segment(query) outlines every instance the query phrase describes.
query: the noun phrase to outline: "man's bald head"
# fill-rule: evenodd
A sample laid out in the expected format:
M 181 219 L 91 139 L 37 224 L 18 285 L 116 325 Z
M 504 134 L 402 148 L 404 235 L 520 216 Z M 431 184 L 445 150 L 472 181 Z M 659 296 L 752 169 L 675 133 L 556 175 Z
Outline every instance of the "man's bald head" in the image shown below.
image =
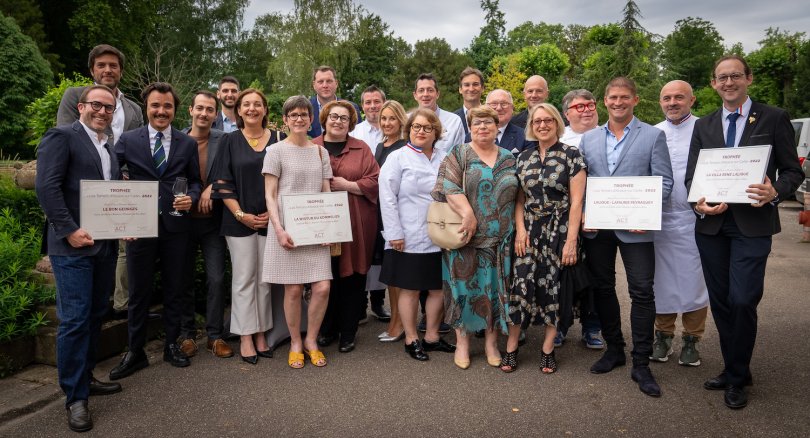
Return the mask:
M 544 103 L 548 97 L 549 91 L 547 81 L 541 76 L 537 75 L 533 75 L 526 80 L 523 91 L 524 96 L 528 109 L 540 103 Z
M 692 88 L 689 83 L 681 80 L 672 80 L 662 87 L 660 94 L 659 102 L 666 118 L 673 123 L 679 123 L 691 112 L 691 108 L 695 101 Z

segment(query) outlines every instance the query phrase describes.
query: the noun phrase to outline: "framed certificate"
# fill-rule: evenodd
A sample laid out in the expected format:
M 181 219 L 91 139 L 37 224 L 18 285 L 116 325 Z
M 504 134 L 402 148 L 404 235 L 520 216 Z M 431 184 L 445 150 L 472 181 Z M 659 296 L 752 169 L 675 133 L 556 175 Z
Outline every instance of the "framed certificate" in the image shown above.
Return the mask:
M 80 226 L 84 229 L 95 239 L 117 239 L 127 237 L 145 238 L 158 236 L 158 181 L 111 181 L 81 180 L 80 185 Z
M 756 203 L 748 195 L 745 190 L 752 184 L 759 184 L 763 183 L 770 157 L 771 145 L 761 145 L 732 148 L 719 148 L 701 149 L 696 165 L 688 197 L 688 202 L 696 202 L 704 196 L 709 203 Z
M 348 202 L 348 194 L 344 191 L 337 192 L 326 192 L 311 194 L 282 195 L 283 217 L 284 227 L 296 246 L 320 244 L 325 243 L 348 242 L 353 240 Z
M 586 193 L 585 228 L 594 229 L 648 230 L 661 230 L 662 196 L 662 176 L 640 176 L 638 177 L 587 177 Z

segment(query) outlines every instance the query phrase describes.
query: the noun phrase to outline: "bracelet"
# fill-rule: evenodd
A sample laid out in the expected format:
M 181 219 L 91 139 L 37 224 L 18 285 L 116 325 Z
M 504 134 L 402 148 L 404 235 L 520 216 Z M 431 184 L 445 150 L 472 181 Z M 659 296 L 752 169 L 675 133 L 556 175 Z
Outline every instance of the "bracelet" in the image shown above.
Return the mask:
M 245 213 L 240 209 L 238 209 L 238 210 L 234 212 L 234 216 L 237 220 L 237 221 L 241 222 L 243 218 Z

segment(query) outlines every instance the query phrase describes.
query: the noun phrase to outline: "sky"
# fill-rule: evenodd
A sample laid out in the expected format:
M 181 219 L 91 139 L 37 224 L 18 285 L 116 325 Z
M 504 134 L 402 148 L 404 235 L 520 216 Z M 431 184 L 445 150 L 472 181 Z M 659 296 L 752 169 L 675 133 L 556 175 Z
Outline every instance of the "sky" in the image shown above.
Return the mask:
M 810 7 L 807 0 L 669 0 L 635 0 L 643 16 L 639 21 L 648 31 L 664 36 L 673 31 L 676 20 L 688 17 L 699 17 L 713 23 L 728 47 L 740 41 L 747 52 L 757 49 L 759 40 L 763 39 L 767 27 L 775 27 L 792 32 L 810 32 Z M 380 16 L 390 27 L 394 34 L 412 44 L 419 40 L 437 37 L 444 37 L 452 47 L 460 50 L 466 48 L 485 22 L 479 0 L 387 0 L 359 1 L 354 2 Z M 550 23 L 592 25 L 619 21 L 626 0 L 501 0 L 499 7 L 505 15 L 507 31 L 526 21 Z M 245 28 L 251 28 L 257 16 L 276 11 L 289 12 L 293 6 L 293 0 L 251 0 L 245 14 Z

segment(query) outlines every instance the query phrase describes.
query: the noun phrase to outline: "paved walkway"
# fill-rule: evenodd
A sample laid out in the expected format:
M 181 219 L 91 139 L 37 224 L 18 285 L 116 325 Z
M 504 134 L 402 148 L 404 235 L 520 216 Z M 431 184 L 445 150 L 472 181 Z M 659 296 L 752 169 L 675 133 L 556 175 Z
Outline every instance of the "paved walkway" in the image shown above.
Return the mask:
M 159 346 L 151 351 L 150 367 L 122 381 L 123 393 L 90 399 L 95 428 L 86 436 L 111 437 L 242 436 L 634 436 L 808 436 L 810 429 L 807 392 L 810 387 L 810 354 L 805 337 L 810 326 L 810 245 L 796 243 L 801 232 L 796 222 L 798 203 L 781 206 L 783 232 L 775 238 L 767 275 L 765 296 L 760 306 L 760 330 L 752 366 L 755 380 L 748 408 L 733 412 L 724 406 L 721 392 L 704 391 L 701 383 L 722 369 L 714 321 L 708 321 L 705 339 L 699 345 L 704 364 L 696 368 L 680 367 L 676 361 L 651 366 L 665 394 L 658 400 L 643 395 L 629 378 L 629 366 L 604 375 L 591 375 L 587 369 L 600 355 L 578 343 L 578 326 L 573 327 L 566 343 L 557 353 L 560 369 L 556 375 L 542 375 L 538 369 L 541 334 L 537 328 L 530 330 L 530 342 L 521 350 L 519 371 L 509 375 L 487 366 L 480 341 L 475 339 L 471 369 L 463 371 L 454 367 L 451 354 L 431 353 L 431 360 L 423 364 L 408 358 L 400 345 L 382 344 L 375 337 L 386 325 L 373 321 L 361 327 L 357 351 L 341 355 L 334 346 L 325 349 L 329 364 L 324 370 L 308 365 L 302 370 L 290 370 L 286 364 L 287 345 L 281 346 L 273 359 L 261 359 L 256 367 L 236 359 L 218 359 L 203 350 L 186 369 L 172 368 L 161 361 Z M 55 368 L 35 365 L 0 383 L 0 436 L 69 436 L 61 392 L 55 382 Z M 627 293 L 621 288 L 625 333 L 629 335 Z M 114 359 L 101 363 L 96 375 L 104 376 L 118 361 Z

